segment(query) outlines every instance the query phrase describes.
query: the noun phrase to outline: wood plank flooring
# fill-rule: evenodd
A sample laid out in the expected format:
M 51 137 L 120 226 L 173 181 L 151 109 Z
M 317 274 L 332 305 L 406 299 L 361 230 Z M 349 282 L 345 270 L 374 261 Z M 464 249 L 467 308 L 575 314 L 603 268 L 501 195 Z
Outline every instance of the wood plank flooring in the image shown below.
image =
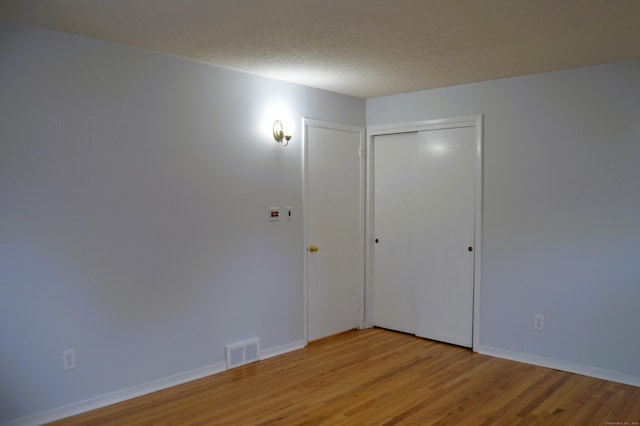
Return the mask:
M 381 329 L 348 332 L 311 343 L 307 348 L 151 394 L 54 423 L 58 425 L 146 425 L 151 424 L 266 425 L 536 425 L 640 425 L 640 388 L 476 354 L 469 350 Z

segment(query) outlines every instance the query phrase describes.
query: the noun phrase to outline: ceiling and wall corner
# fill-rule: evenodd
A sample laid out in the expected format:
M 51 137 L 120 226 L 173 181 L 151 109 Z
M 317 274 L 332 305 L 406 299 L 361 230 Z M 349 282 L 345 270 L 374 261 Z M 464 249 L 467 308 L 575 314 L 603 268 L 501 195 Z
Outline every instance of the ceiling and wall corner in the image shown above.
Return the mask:
M 261 1 L 231 0 L 201 1 L 147 0 L 68 0 L 64 1 L 4 0 L 0 5 L 0 18 L 172 55 L 363 98 L 368 98 L 515 76 L 630 60 L 640 58 L 640 2 L 633 0 L 561 0 L 474 1 L 464 0 L 415 0 L 398 2 L 381 0 L 265 0 Z

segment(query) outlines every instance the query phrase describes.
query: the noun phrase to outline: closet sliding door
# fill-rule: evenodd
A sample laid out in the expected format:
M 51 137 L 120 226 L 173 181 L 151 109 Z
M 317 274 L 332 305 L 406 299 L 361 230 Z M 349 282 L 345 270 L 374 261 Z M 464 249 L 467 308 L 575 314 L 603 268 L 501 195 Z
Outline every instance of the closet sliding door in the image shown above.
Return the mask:
M 415 334 L 422 337 L 468 347 L 472 346 L 474 291 L 477 157 L 477 131 L 474 125 L 400 133 L 376 135 L 373 139 L 373 270 L 372 321 L 374 325 Z

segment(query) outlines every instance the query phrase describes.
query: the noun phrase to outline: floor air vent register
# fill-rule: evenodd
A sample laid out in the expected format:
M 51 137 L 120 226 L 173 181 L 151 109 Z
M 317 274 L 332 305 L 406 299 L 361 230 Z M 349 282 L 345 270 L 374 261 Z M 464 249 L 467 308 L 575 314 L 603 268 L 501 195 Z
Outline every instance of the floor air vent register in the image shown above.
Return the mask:
M 241 342 L 225 345 L 226 353 L 226 367 L 229 369 L 257 361 L 259 360 L 259 339 L 252 339 Z

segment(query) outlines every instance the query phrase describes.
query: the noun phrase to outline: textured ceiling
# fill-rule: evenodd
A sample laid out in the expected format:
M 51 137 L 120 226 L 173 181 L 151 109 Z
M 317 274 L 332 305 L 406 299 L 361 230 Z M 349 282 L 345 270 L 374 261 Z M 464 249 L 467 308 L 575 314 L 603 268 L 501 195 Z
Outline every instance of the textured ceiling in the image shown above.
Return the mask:
M 640 59 L 640 0 L 93 0 L 1 0 L 0 18 L 127 45 L 365 98 L 520 75 L 635 59 Z

